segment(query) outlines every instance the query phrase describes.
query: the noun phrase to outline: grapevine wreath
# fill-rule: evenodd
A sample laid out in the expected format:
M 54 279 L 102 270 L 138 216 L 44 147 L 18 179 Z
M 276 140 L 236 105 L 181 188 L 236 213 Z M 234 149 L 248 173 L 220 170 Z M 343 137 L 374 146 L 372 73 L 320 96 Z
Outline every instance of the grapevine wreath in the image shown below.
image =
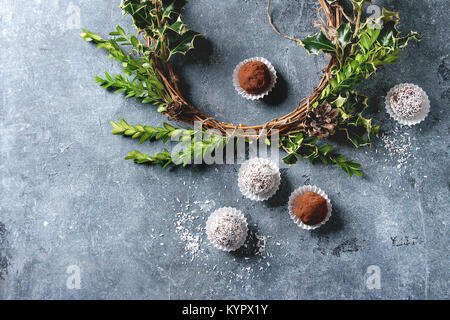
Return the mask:
M 161 164 L 165 167 L 170 164 L 187 166 L 196 157 L 204 157 L 238 138 L 244 138 L 250 141 L 263 138 L 270 145 L 269 137 L 277 131 L 280 137 L 279 147 L 288 154 L 281 160 L 292 166 L 300 158 L 336 164 L 350 175 L 362 175 L 361 166 L 334 152 L 332 146 L 320 141 L 338 132 L 342 132 L 355 147 L 370 145 L 370 135 L 377 132 L 380 128 L 362 115 L 367 106 L 367 98 L 354 90 L 356 86 L 376 72 L 378 67 L 392 63 L 400 57 L 399 51 L 405 47 L 410 39 L 418 39 L 418 34 L 412 31 L 405 36 L 400 36 L 397 26 L 399 19 L 398 13 L 383 9 L 381 17 L 362 19 L 364 4 L 372 0 L 320 0 L 319 20 L 315 24 L 321 29 L 318 33 L 301 40 L 282 34 L 273 23 L 270 13 L 271 0 L 267 5 L 268 20 L 273 29 L 280 35 L 304 47 L 309 54 L 326 53 L 330 58 L 317 87 L 309 97 L 302 99 L 292 112 L 263 124 L 252 126 L 222 122 L 196 108 L 185 99 L 179 87 L 179 80 L 171 63 L 172 57 L 176 54 L 184 55 L 194 47 L 194 41 L 200 34 L 188 29 L 182 20 L 181 11 L 187 0 L 123 0 L 120 7 L 124 14 L 130 15 L 137 29 L 137 35 L 129 35 L 119 26 L 110 34 L 111 38 L 107 40 L 96 34 L 83 29 L 82 37 L 86 41 L 90 41 L 107 50 L 111 58 L 121 62 L 125 75 L 111 76 L 105 72 L 105 78 L 95 77 L 95 81 L 102 87 L 125 93 L 127 98 L 134 97 L 146 103 L 158 106 L 158 111 L 172 120 L 192 125 L 196 122 L 202 123 L 201 135 L 194 129 L 189 129 L 164 123 L 161 127 L 131 125 L 121 118 L 119 122 L 111 122 L 114 134 L 139 138 L 140 142 L 160 140 L 176 140 L 185 143 L 185 148 L 172 155 L 167 149 L 153 156 L 136 151 L 131 151 L 125 159 L 131 159 L 138 163 Z M 211 135 L 203 134 L 209 129 L 218 130 L 222 135 Z M 253 135 L 244 132 L 252 129 Z

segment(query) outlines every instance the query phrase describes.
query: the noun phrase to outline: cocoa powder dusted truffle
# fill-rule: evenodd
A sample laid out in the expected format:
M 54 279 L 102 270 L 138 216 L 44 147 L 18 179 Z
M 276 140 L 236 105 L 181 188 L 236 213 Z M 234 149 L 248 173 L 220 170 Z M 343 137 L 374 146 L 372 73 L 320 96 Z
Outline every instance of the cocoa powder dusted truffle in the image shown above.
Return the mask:
M 206 231 L 208 238 L 213 245 L 217 248 L 224 251 L 233 251 L 239 249 L 244 243 L 247 237 L 248 228 L 246 219 L 245 218 L 240 211 L 234 208 L 225 207 L 216 210 L 211 214 L 206 223 Z
M 266 59 L 262 57 L 254 57 L 246 59 L 238 64 L 233 71 L 232 79 L 236 92 L 244 98 L 248 100 L 253 100 L 253 101 L 261 99 L 270 93 L 275 86 L 277 81 L 277 74 L 273 65 Z
M 271 83 L 271 77 L 270 72 L 267 66 L 263 62 L 257 61 L 252 62 L 247 62 L 239 69 L 238 76 L 239 83 L 244 91 L 250 94 L 260 94 L 266 91 L 269 87 Z
M 318 194 L 314 192 L 309 191 L 301 195 L 300 195 L 294 200 L 293 209 L 294 214 L 306 225 L 316 225 L 324 221 L 327 215 L 328 211 L 327 202 L 325 198 Z
M 300 228 L 308 230 L 314 230 L 325 224 L 331 216 L 332 210 L 331 202 L 325 192 L 317 186 L 305 185 L 294 190 L 290 196 L 288 202 L 289 216 Z
M 268 199 L 274 195 L 278 189 L 280 184 L 280 174 L 278 166 L 272 160 L 261 158 L 253 158 L 243 163 L 239 171 L 238 182 L 239 188 L 243 195 L 250 199 L 258 201 L 263 201 Z

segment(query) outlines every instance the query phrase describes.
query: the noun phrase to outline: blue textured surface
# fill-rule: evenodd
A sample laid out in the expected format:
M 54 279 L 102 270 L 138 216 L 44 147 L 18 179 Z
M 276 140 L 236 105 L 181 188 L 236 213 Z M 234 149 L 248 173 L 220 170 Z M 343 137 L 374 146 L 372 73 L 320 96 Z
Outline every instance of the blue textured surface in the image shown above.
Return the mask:
M 130 18 L 121 16 L 117 1 L 0 0 L 1 85 L 0 90 L 0 273 L 0 298 L 4 299 L 177 298 L 261 298 L 282 299 L 395 298 L 404 299 L 449 298 L 449 233 L 448 106 L 450 102 L 450 51 L 448 29 L 450 11 L 447 0 L 422 1 L 374 1 L 379 5 L 401 12 L 401 30 L 418 30 L 425 38 L 423 42 L 411 45 L 404 53 L 405 59 L 382 70 L 360 89 L 369 96 L 374 121 L 382 125 L 384 134 L 374 140 L 373 149 L 355 150 L 343 143 L 338 143 L 339 151 L 364 165 L 365 177 L 349 179 L 340 169 L 301 162 L 295 167 L 284 170 L 282 188 L 275 198 L 265 203 L 252 202 L 241 195 L 237 186 L 237 164 L 161 171 L 159 167 L 140 166 L 123 160 L 123 156 L 135 148 L 152 154 L 163 148 L 160 143 L 140 145 L 135 141 L 111 135 L 109 121 L 124 117 L 129 123 L 159 125 L 164 119 L 154 108 L 101 89 L 93 82 L 93 77 L 106 71 L 120 72 L 119 66 L 79 37 L 81 26 L 105 36 L 118 24 L 131 31 Z M 327 57 L 308 56 L 303 49 L 276 35 L 267 23 L 264 0 L 197 0 L 189 3 L 184 14 L 187 24 L 207 37 L 198 44 L 199 49 L 185 58 L 178 56 L 176 65 L 189 100 L 202 109 L 222 120 L 255 124 L 288 112 L 316 85 Z M 253 238 L 267 239 L 265 249 L 256 255 L 249 249 L 230 254 L 217 251 L 208 243 L 202 229 L 209 210 L 222 206 L 234 206 L 242 210 L 250 222 Z M 230 78 L 234 65 L 251 56 L 264 56 L 273 63 L 281 77 L 276 96 L 283 98 L 251 103 L 235 94 Z M 299 229 L 288 217 L 286 203 L 291 190 L 306 183 L 317 185 L 328 193 L 335 209 L 331 220 L 321 229 L 311 232 Z M 430 114 L 424 123 L 409 129 L 397 126 L 384 111 L 383 97 L 392 86 L 402 82 L 418 83 L 428 94 L 432 105 Z M 273 17 L 280 29 L 293 36 L 302 37 L 314 32 L 317 4 L 315 0 L 278 1 L 273 1 Z M 381 269 L 381 289 L 369 290 L 366 285 L 367 268 L 375 264 Z M 67 287 L 67 268 L 72 265 L 80 266 L 82 288 L 73 290 Z M 184 248 L 200 244 L 198 253 Z

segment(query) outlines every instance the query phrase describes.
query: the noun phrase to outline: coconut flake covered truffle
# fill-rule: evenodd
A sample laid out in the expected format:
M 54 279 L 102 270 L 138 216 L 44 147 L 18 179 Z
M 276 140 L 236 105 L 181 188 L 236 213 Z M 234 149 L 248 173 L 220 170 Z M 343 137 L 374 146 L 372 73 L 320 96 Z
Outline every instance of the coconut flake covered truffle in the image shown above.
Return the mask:
M 246 239 L 248 230 L 246 219 L 239 210 L 229 207 L 225 207 L 216 210 L 211 214 L 206 223 L 206 231 L 208 238 L 215 247 L 224 251 L 233 251 L 239 249 L 244 243 Z
M 260 158 L 253 158 L 243 163 L 239 171 L 238 184 L 243 195 L 253 200 L 260 201 L 267 200 L 276 193 L 280 184 L 280 174 L 278 166 L 271 160 Z
M 424 97 L 421 89 L 414 85 L 409 84 L 396 88 L 392 94 L 390 101 L 391 107 L 395 114 L 402 118 L 407 119 L 415 118 L 422 110 L 424 103 Z

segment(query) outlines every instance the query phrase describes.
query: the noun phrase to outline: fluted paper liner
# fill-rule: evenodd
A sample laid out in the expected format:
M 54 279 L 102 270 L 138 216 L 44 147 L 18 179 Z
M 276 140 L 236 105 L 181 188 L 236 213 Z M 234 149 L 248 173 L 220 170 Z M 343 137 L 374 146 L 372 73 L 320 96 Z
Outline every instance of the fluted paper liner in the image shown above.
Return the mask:
M 416 85 L 408 83 L 404 83 L 395 86 L 389 91 L 385 99 L 386 110 L 391 117 L 399 123 L 403 125 L 412 126 L 417 124 L 423 121 L 427 116 L 430 110 L 430 102 L 428 96 L 424 90 L 420 87 Z M 402 118 L 396 114 L 392 108 L 390 101 L 393 94 L 395 90 L 405 87 L 406 86 L 413 86 L 419 90 L 422 94 L 424 100 L 421 112 L 413 118 L 409 119 Z
M 290 218 L 300 227 L 306 230 L 313 230 L 318 228 L 327 222 L 331 216 L 332 210 L 332 206 L 330 201 L 327 195 L 323 190 L 316 186 L 305 185 L 305 186 L 300 187 L 293 191 L 289 198 L 288 204 L 289 214 Z M 297 217 L 293 211 L 293 207 L 295 199 L 299 196 L 309 191 L 314 192 L 320 195 L 326 199 L 328 211 L 327 215 L 324 220 L 320 223 L 316 225 L 306 225 Z
M 240 210 L 230 207 L 223 207 L 214 211 L 209 217 L 206 223 L 206 232 L 208 239 L 213 246 L 218 249 L 224 251 L 228 252 L 237 250 L 244 245 L 245 242 L 248 236 L 248 225 L 247 220 Z M 229 248 L 231 247 L 226 247 L 217 243 L 212 240 L 210 236 L 211 232 L 210 227 L 211 220 L 209 219 L 215 215 L 216 215 L 219 210 L 223 210 L 225 209 L 229 211 L 233 214 L 237 216 L 243 221 L 245 222 L 246 230 L 247 230 L 246 235 L 240 243 L 238 243 L 235 247 Z
M 279 168 L 277 164 L 273 161 L 269 159 L 263 158 L 253 158 L 244 162 L 241 166 L 239 170 L 238 179 L 238 185 L 241 192 L 244 196 L 254 201 L 263 201 L 267 200 L 276 194 L 279 188 L 281 181 L 281 177 Z M 247 190 L 243 185 L 241 179 L 241 174 L 245 167 L 250 163 L 258 161 L 269 165 L 275 173 L 275 177 L 274 184 L 271 189 L 261 194 L 256 195 Z
M 251 100 L 256 100 L 260 99 L 269 94 L 274 87 L 277 81 L 277 74 L 275 69 L 271 63 L 266 59 L 262 57 L 254 57 L 245 60 L 239 63 L 236 67 L 233 72 L 233 84 L 237 92 L 246 99 Z M 269 70 L 271 78 L 271 82 L 266 91 L 260 94 L 249 94 L 241 87 L 239 82 L 238 75 L 240 68 L 245 64 L 249 62 L 257 62 L 257 61 L 265 64 Z

